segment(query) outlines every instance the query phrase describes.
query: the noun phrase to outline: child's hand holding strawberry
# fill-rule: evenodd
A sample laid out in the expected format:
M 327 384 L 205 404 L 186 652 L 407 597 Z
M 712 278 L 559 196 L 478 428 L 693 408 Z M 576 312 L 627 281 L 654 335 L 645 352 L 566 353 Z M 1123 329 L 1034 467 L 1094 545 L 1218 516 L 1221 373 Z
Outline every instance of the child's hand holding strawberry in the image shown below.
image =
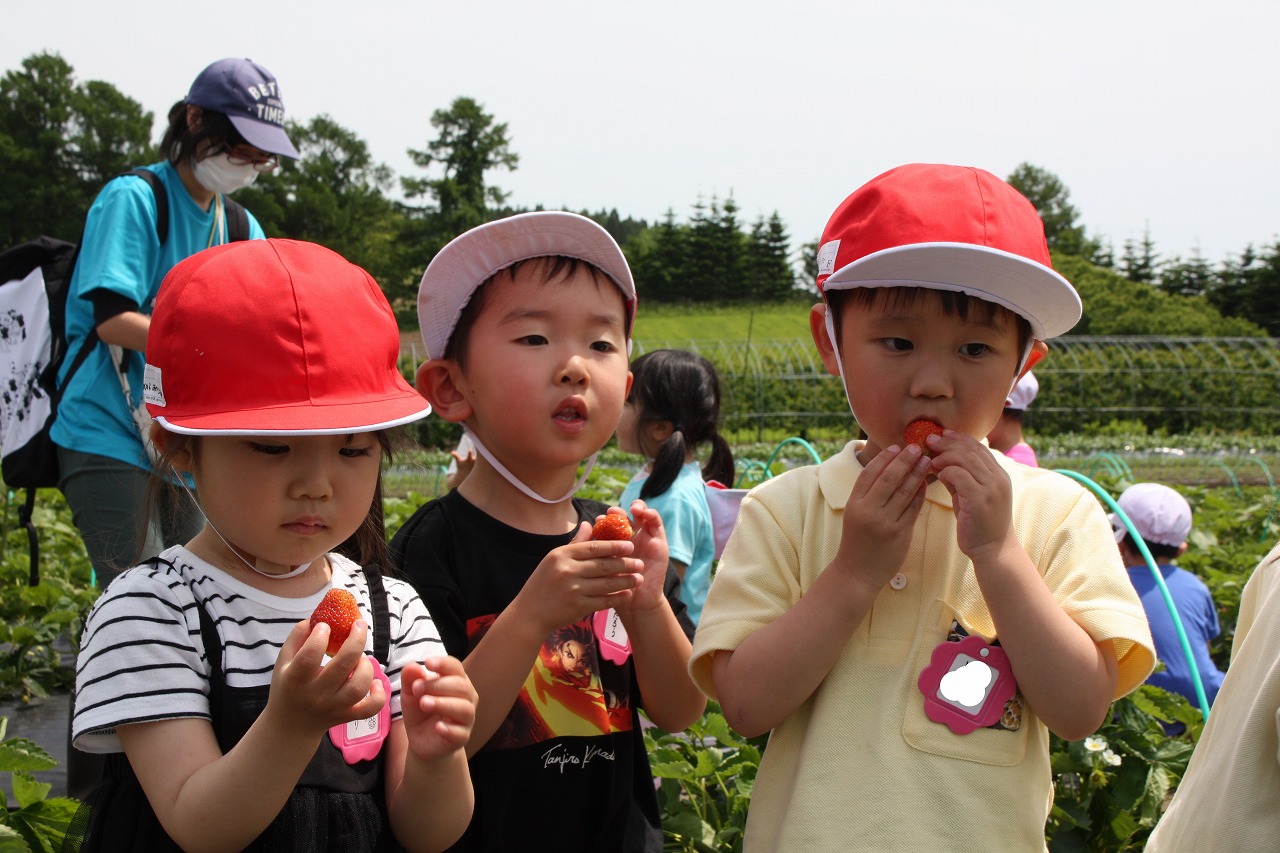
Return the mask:
M 368 625 L 362 618 L 350 625 L 349 634 L 327 663 L 323 663 L 329 636 L 321 629 L 313 629 L 307 620 L 297 623 L 283 645 L 275 663 L 267 705 L 263 717 L 279 712 L 283 720 L 320 735 L 333 726 L 374 716 L 389 699 L 380 683 L 374 676 L 373 666 L 364 653 Z
M 870 460 L 857 478 L 844 509 L 840 544 L 832 566 L 865 585 L 874 597 L 901 567 L 911 543 L 913 527 L 923 505 L 925 480 L 930 468 L 922 449 L 913 441 L 904 447 L 890 446 Z
M 641 581 L 630 600 L 617 606 L 618 612 L 626 619 L 630 614 L 651 610 L 665 604 L 664 584 L 669 565 L 669 554 L 665 531 L 660 514 L 639 499 L 631 504 L 631 515 L 635 523 L 635 531 L 631 539 L 634 549 L 631 555 L 642 562 Z M 619 508 L 611 508 L 605 519 L 619 516 L 625 519 L 627 514 Z
M 539 564 L 508 609 L 522 614 L 518 619 L 536 627 L 540 638 L 565 625 L 578 621 L 598 611 L 618 606 L 629 597 L 640 582 L 641 562 L 630 556 L 634 548 L 630 541 L 593 540 L 591 526 L 584 521 L 569 544 L 551 550 Z
M 1016 543 L 1012 526 L 1012 488 L 1009 476 L 1001 467 L 990 449 L 971 436 L 948 430 L 942 437 L 933 441 L 934 453 L 932 469 L 951 494 L 956 518 L 958 548 L 978 566 L 987 556 L 993 556 L 1006 546 Z

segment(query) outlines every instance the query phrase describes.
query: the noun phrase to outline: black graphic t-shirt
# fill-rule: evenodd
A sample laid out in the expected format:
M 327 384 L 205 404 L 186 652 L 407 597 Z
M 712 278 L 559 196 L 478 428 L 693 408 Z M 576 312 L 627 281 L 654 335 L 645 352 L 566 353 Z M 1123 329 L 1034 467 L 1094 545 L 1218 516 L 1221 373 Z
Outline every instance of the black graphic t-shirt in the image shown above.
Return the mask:
M 504 723 L 470 762 L 477 803 L 471 824 L 453 851 L 661 851 L 662 841 L 657 801 L 637 715 L 642 703 L 632 663 L 598 640 L 612 614 L 605 612 L 559 628 L 546 638 Z M 455 491 L 420 508 L 400 529 L 391 543 L 394 567 L 413 583 L 429 608 L 448 653 L 464 659 L 548 553 L 571 540 L 573 536 L 529 534 L 501 523 L 470 504 Z M 694 633 L 679 597 L 678 575 L 669 570 L 664 591 L 687 634 Z M 573 500 L 581 520 L 592 521 L 608 507 L 597 501 Z

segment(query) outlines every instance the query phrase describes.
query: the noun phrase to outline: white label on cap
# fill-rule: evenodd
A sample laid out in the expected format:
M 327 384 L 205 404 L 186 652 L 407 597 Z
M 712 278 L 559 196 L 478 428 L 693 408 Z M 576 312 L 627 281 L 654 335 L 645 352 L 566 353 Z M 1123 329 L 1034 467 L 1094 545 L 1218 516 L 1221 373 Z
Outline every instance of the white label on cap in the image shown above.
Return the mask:
M 145 403 L 162 407 L 166 406 L 162 385 L 161 369 L 151 364 L 146 364 L 144 369 L 143 386 L 143 399 Z
M 839 248 L 840 240 L 836 239 L 828 242 L 822 245 L 819 250 L 817 256 L 817 275 L 821 276 L 833 274 L 834 270 L 835 261 Z

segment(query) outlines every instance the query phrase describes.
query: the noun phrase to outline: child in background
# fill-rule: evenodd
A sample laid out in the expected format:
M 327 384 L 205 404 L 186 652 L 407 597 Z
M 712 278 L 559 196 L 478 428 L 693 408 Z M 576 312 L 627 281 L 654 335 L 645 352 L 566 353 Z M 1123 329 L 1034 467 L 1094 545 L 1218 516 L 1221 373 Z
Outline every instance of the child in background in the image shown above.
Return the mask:
M 1025 440 L 1023 433 L 1025 412 L 1038 394 L 1038 381 L 1029 370 L 1018 381 L 1007 397 L 1002 415 L 996 425 L 988 435 L 988 443 L 991 448 L 1005 454 L 1008 457 L 1031 467 L 1038 467 L 1037 457 L 1033 449 Z
M 1041 220 L 1032 204 L 996 176 L 974 168 L 915 164 L 891 170 L 852 193 L 831 216 L 819 246 L 817 284 L 826 301 L 810 310 L 811 331 L 826 369 L 842 378 L 855 418 L 867 435 L 820 465 L 799 468 L 766 481 L 748 494 L 710 590 L 695 640 L 692 675 L 744 736 L 772 732 L 756 779 L 744 840 L 748 851 L 1042 851 L 1052 792 L 1048 733 L 1076 740 L 1097 730 L 1114 699 L 1142 683 L 1154 663 L 1145 615 L 1124 571 L 1104 511 L 1091 494 L 1061 474 L 1016 464 L 983 445 L 1010 391 L 1046 339 L 1065 332 L 1080 318 L 1081 304 L 1073 286 L 1051 269 Z
M 98 601 L 87 621 L 78 661 L 74 729 L 77 748 L 110 754 L 107 778 L 85 806 L 88 850 L 365 851 L 443 849 L 462 833 L 473 805 L 464 749 L 474 719 L 476 696 L 459 661 L 446 657 L 426 608 L 407 583 L 380 575 L 387 556 L 381 521 L 380 471 L 389 446 L 385 430 L 424 417 L 430 410 L 396 369 L 400 339 L 383 293 L 369 275 L 322 246 L 271 239 L 213 248 L 178 264 L 166 278 L 153 314 L 147 346 L 146 397 L 161 458 L 152 488 L 193 480 L 207 524 L 192 540 L 120 575 Z M 308 619 L 329 590 L 353 593 L 360 615 L 339 648 L 329 626 Z M 357 553 L 364 567 L 332 551 L 341 545 Z
M 566 212 L 533 212 L 486 223 L 455 238 L 430 261 L 418 293 L 419 320 L 429 360 L 419 368 L 416 384 L 440 417 L 463 424 L 478 453 L 474 468 L 458 488 L 423 506 L 400 528 L 392 542 L 393 559 L 423 595 L 449 652 L 462 658 L 481 699 L 468 750 L 476 798 L 475 816 L 456 851 L 661 851 L 663 841 L 656 794 L 641 731 L 639 709 L 664 730 L 680 731 L 701 716 L 705 701 L 686 673 L 693 625 L 686 619 L 660 516 L 639 500 L 628 506 L 637 528 L 631 541 L 592 541 L 590 523 L 610 509 L 605 504 L 573 497 L 594 460 L 617 426 L 631 383 L 627 355 L 635 308 L 635 287 L 623 254 L 608 232 L 587 218 Z
M 1224 676 L 1210 656 L 1210 642 L 1221 633 L 1216 605 L 1208 588 L 1199 578 L 1175 565 L 1174 561 L 1185 552 L 1192 527 L 1192 510 L 1186 500 L 1172 488 L 1156 483 L 1137 483 L 1124 490 L 1117 502 L 1138 532 L 1158 566 L 1188 637 L 1208 703 L 1214 702 Z M 1147 678 L 1149 683 L 1184 696 L 1194 705 L 1199 705 L 1193 678 L 1169 609 L 1150 569 L 1137 544 L 1116 514 L 1110 517 L 1123 562 L 1147 614 L 1158 658 L 1166 667 Z
M 731 448 L 718 431 L 720 396 L 718 379 L 713 364 L 695 353 L 679 350 L 659 350 L 640 356 L 631 365 L 633 381 L 616 433 L 620 450 L 645 456 L 649 463 L 624 488 L 620 504 L 625 507 L 638 498 L 660 513 L 666 533 L 670 558 L 681 579 L 681 596 L 687 607 L 690 620 L 697 624 L 710 582 L 715 548 L 715 533 L 704 480 L 716 480 L 732 486 L 735 470 Z M 693 455 L 699 446 L 708 443 L 712 446 L 706 467 L 700 468 Z

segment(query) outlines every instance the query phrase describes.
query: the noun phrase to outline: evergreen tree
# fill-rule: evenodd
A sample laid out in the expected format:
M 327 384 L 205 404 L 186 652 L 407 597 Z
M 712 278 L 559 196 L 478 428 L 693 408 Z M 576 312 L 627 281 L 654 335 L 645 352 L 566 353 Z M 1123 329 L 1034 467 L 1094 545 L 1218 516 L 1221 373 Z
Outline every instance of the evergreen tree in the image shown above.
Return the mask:
M 1038 211 L 1044 225 L 1046 239 L 1050 249 L 1065 254 L 1089 257 L 1096 251 L 1096 244 L 1087 239 L 1084 228 L 1077 223 L 1078 211 L 1069 201 L 1070 193 L 1057 175 L 1025 162 L 1018 165 L 1006 181 L 1028 199 Z
M 1215 276 L 1214 270 L 1196 247 L 1188 260 L 1184 261 L 1179 257 L 1175 256 L 1163 266 L 1159 274 L 1158 287 L 1164 292 L 1175 295 L 1198 296 L 1203 295 L 1213 289 Z
M 752 300 L 767 301 L 785 298 L 793 292 L 795 281 L 795 274 L 789 259 L 789 239 L 782 221 L 776 211 L 767 219 L 762 215 L 753 226 L 747 245 L 746 257 L 747 261 L 744 276 L 746 296 Z
M 1251 244 L 1242 252 L 1238 261 L 1226 261 L 1217 275 L 1216 286 L 1208 294 L 1209 301 L 1225 316 L 1248 319 L 1262 326 L 1271 336 L 1280 336 L 1280 241 L 1276 241 L 1257 252 Z
M 508 198 L 508 193 L 486 183 L 486 174 L 496 168 L 515 170 L 520 159 L 510 148 L 507 124 L 497 122 L 472 98 L 458 97 L 448 110 L 435 110 L 430 121 L 439 134 L 424 150 L 409 149 L 408 153 L 414 164 L 423 169 L 439 169 L 438 177 L 402 178 L 401 183 L 406 199 L 426 198 L 430 203 L 423 207 L 407 208 L 411 221 L 404 241 L 410 250 L 427 256 L 425 262 L 452 237 L 493 218 L 492 213 Z
M 662 221 L 655 226 L 635 232 L 623 246 L 642 298 L 659 302 L 671 302 L 685 298 L 683 275 L 687 262 L 689 228 L 676 223 L 674 211 L 669 208 Z
M 697 302 L 715 301 L 716 295 L 720 288 L 717 279 L 719 272 L 717 267 L 719 238 L 717 221 L 720 216 L 719 202 L 713 195 L 710 206 L 700 197 L 693 206 L 693 212 L 689 223 L 684 267 L 673 271 L 679 298 Z
M 1148 228 L 1144 229 L 1142 241 L 1138 242 L 1131 240 L 1125 240 L 1121 262 L 1121 272 L 1128 280 L 1143 283 L 1154 283 L 1159 272 L 1160 261 Z

